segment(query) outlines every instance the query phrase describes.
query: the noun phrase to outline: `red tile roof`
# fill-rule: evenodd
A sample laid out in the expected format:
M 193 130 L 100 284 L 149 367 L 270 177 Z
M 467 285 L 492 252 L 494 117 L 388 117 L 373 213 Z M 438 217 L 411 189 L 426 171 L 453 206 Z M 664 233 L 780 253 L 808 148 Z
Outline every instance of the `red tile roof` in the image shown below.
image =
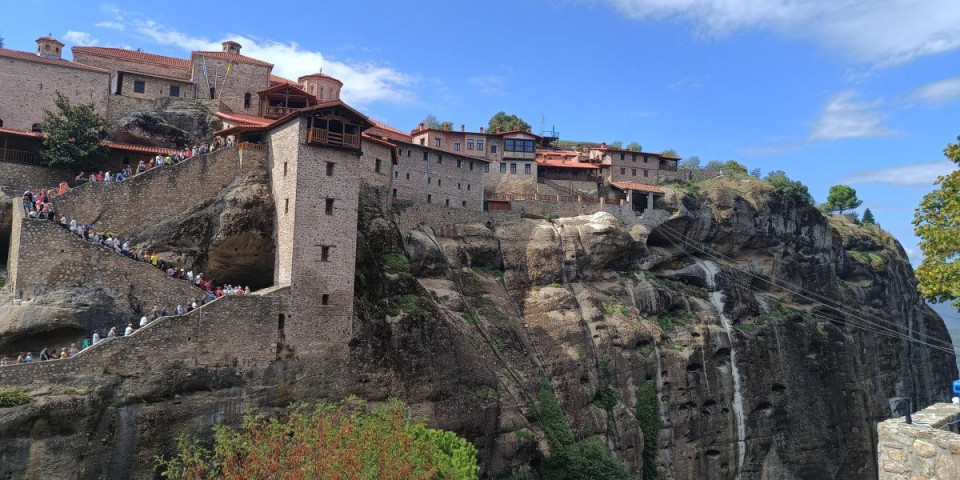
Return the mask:
M 618 188 L 622 190 L 630 190 L 650 193 L 659 194 L 663 194 L 666 192 L 658 187 L 650 185 L 633 182 L 610 182 L 611 185 Z
M 343 82 L 335 78 L 326 74 L 320 72 L 315 73 L 301 76 L 299 76 L 298 81 L 306 78 L 313 77 L 317 77 L 324 78 L 332 80 L 336 82 L 342 86 Z
M 76 46 L 71 49 L 73 53 L 85 53 L 97 55 L 128 59 L 137 61 L 169 66 L 186 69 L 190 70 L 190 60 L 165 56 L 117 48 L 97 47 L 86 47 Z
M 273 68 L 273 64 L 249 57 L 237 54 L 235 54 L 219 51 L 194 51 L 191 56 L 201 56 L 213 58 L 218 58 L 227 60 L 231 60 L 235 62 L 245 63 Z
M 238 113 L 220 111 L 215 114 L 223 119 L 234 123 L 238 126 L 265 126 L 271 124 L 275 120 L 257 116 Z
M 62 59 L 42 57 L 33 53 L 19 51 L 0 48 L 0 57 L 2 57 L 48 64 L 52 65 L 91 71 L 101 73 L 110 73 L 105 70 L 98 68 L 77 63 Z
M 277 84 L 288 84 L 296 86 L 299 86 L 299 84 L 292 80 L 272 74 L 270 74 L 269 78 L 269 82 Z
M 163 154 L 168 154 L 172 155 L 177 153 L 179 150 L 166 148 L 150 146 L 120 143 L 109 141 L 104 141 L 100 144 L 109 148 L 137 152 Z
M 6 134 L 20 136 L 40 138 L 42 134 L 37 132 L 7 128 L 0 127 L 0 134 Z
M 373 129 L 379 129 L 389 134 L 400 136 L 402 140 L 409 141 L 413 140 L 411 136 L 405 132 L 401 130 L 378 121 L 373 119 L 370 119 L 374 125 Z
M 600 169 L 597 165 L 589 163 L 576 161 L 566 161 L 566 163 L 560 159 L 547 159 L 538 157 L 536 160 L 538 165 L 539 166 L 561 168 L 595 170 Z

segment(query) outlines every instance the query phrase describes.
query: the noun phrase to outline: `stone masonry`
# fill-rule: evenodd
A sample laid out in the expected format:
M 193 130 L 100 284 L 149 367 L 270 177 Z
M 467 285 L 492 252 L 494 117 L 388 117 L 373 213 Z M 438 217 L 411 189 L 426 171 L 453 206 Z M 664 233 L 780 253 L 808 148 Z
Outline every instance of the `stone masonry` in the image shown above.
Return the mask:
M 960 408 L 953 404 L 938 403 L 912 415 L 913 424 L 906 424 L 904 418 L 891 419 L 877 424 L 878 440 L 877 456 L 879 480 L 951 480 L 960 478 L 960 437 L 957 424 L 947 425 L 957 421 Z
M 90 183 L 75 188 L 52 200 L 56 211 L 81 222 L 91 222 L 95 220 L 97 229 L 112 231 L 121 235 L 129 235 L 182 213 L 207 199 L 214 197 L 237 177 L 262 165 L 266 155 L 264 151 L 244 150 L 241 163 L 240 150 L 236 148 L 224 148 L 210 154 L 191 158 L 176 165 L 150 170 L 118 184 Z
M 11 239 L 9 281 L 12 285 L 16 297 L 29 302 L 37 292 L 62 287 L 91 286 L 102 286 L 126 295 L 134 311 L 145 311 L 155 304 L 169 305 L 173 302 L 183 302 L 203 296 L 203 291 L 186 281 L 173 279 L 157 268 L 144 262 L 139 262 L 105 248 L 86 242 L 54 222 L 24 218 L 22 208 L 15 204 L 13 234 Z
M 471 210 L 475 212 L 482 210 L 484 169 L 487 161 L 406 142 L 394 141 L 398 146 L 398 164 L 394 169 L 394 192 L 395 199 L 427 204 L 434 204 L 446 207 Z

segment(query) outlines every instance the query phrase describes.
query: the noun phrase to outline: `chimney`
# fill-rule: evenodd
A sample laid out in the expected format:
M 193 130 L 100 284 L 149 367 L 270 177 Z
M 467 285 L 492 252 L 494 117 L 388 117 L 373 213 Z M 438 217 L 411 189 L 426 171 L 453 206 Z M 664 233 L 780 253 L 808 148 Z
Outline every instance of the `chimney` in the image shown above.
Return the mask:
M 425 129 L 425 124 L 426 123 L 422 122 L 420 123 L 419 124 L 419 130 L 422 131 Z
M 240 55 L 241 45 L 234 41 L 222 41 L 223 52 L 226 53 Z
M 606 148 L 606 146 L 605 142 L 602 142 L 600 146 L 601 149 Z
M 479 133 L 483 134 L 484 132 L 484 127 L 481 126 L 479 129 Z
M 461 124 L 461 132 L 465 132 L 465 125 L 463 124 Z
M 65 45 L 51 36 L 37 38 L 36 42 L 38 46 L 37 55 L 45 58 L 60 59 L 61 57 L 62 47 Z

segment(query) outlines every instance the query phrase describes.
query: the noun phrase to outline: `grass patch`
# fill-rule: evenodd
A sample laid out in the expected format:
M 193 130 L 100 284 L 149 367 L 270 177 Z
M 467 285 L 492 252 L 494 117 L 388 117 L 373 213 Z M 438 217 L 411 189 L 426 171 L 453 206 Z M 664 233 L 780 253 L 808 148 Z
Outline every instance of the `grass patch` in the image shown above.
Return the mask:
M 553 288 L 563 288 L 563 285 L 559 283 L 555 282 L 552 283 L 548 285 L 548 287 Z
M 18 406 L 28 404 L 33 400 L 30 395 L 25 389 L 17 387 L 0 387 L 0 408 L 5 408 Z
M 409 273 L 410 269 L 410 263 L 406 256 L 400 253 L 387 253 L 382 256 L 383 264 L 387 273 L 395 274 L 400 273 Z
M 875 269 L 882 269 L 885 263 L 882 256 L 874 252 L 869 252 L 854 250 L 849 250 L 848 253 L 858 262 L 869 266 Z
M 400 297 L 395 297 L 390 300 L 387 310 L 388 315 L 395 316 L 402 312 L 411 315 L 417 315 L 425 313 L 425 310 L 422 303 L 424 299 L 418 295 L 412 294 L 407 294 Z
M 604 410 L 609 411 L 619 402 L 619 393 L 612 387 L 608 385 L 597 390 L 594 395 L 593 403 Z
M 477 325 L 478 321 L 478 319 L 476 315 L 472 312 L 464 312 L 462 315 L 463 319 L 467 321 L 470 325 Z
M 609 295 L 596 304 L 601 313 L 606 317 L 610 317 L 618 315 L 627 316 L 630 312 L 629 307 L 612 295 Z
M 815 324 L 816 332 L 823 338 L 827 338 L 828 334 L 825 329 L 822 323 L 819 322 Z
M 674 343 L 673 345 L 673 349 L 676 351 L 681 352 L 683 351 L 685 347 L 683 344 L 679 343 Z
M 739 325 L 740 329 L 745 331 L 752 332 L 756 330 L 757 326 L 755 323 L 745 322 Z
M 756 337 L 756 341 L 761 344 L 765 342 L 765 339 L 763 335 L 757 335 Z
M 654 351 L 652 347 L 648 346 L 637 347 L 637 353 L 646 358 L 650 356 Z
M 683 308 L 676 308 L 664 314 L 657 317 L 657 322 L 662 329 L 666 331 L 673 331 L 677 326 L 689 324 L 693 318 L 692 314 L 687 310 Z
M 498 278 L 503 278 L 505 272 L 501 270 L 496 270 L 487 268 L 485 267 L 480 266 L 471 268 L 477 273 L 487 275 L 494 276 Z

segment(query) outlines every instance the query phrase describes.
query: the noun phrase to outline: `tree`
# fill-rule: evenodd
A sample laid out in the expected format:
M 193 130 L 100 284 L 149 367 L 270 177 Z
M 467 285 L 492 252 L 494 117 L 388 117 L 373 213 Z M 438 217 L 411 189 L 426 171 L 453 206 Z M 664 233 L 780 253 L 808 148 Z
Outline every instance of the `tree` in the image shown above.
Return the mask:
M 530 124 L 524 121 L 515 115 L 507 115 L 504 111 L 500 111 L 491 117 L 488 123 L 488 131 L 492 133 L 498 131 L 503 132 L 519 130 L 525 131 L 531 128 Z
M 608 145 L 609 148 L 616 149 L 622 149 L 623 147 L 623 142 L 621 141 L 614 141 L 609 144 Z
M 784 197 L 794 200 L 797 204 L 803 204 L 814 205 L 814 200 L 807 187 L 801 182 L 792 180 L 787 177 L 786 173 L 780 170 L 776 170 L 768 173 L 764 180 L 770 184 L 774 189 Z
M 679 154 L 676 150 L 671 148 L 672 149 L 667 149 L 661 152 L 662 155 L 666 155 L 670 156 L 677 157 L 679 158 Z
M 716 160 L 711 160 L 706 164 L 705 168 L 706 170 L 717 171 L 719 172 L 723 170 L 724 166 L 724 162 Z
M 861 222 L 864 224 L 869 225 L 875 225 L 875 220 L 874 216 L 869 208 L 866 208 L 863 214 Z
M 156 457 L 155 461 L 164 478 L 177 480 L 275 478 L 413 479 L 430 480 L 439 478 L 457 480 L 475 480 L 479 473 L 474 445 L 452 432 L 427 428 L 421 423 L 408 420 L 408 410 L 398 399 L 365 413 L 366 405 L 358 400 L 349 400 L 340 405 L 321 404 L 311 409 L 303 405 L 291 407 L 287 421 L 283 421 L 250 414 L 238 430 L 216 424 L 213 449 L 203 448 L 196 439 L 180 437 L 177 455 L 170 459 Z
M 934 184 L 940 188 L 924 196 L 914 216 L 915 233 L 920 239 L 920 248 L 924 256 L 922 263 L 915 271 L 918 282 L 918 290 L 921 296 L 936 303 L 952 300 L 955 307 L 960 311 L 960 170 L 955 170 L 947 175 L 939 177 Z M 952 161 L 960 166 L 960 135 L 957 144 L 948 144 L 943 153 Z
M 634 141 L 627 145 L 626 149 L 630 151 L 637 152 L 638 152 L 642 151 L 642 147 L 638 142 Z
M 441 123 L 434 114 L 428 114 L 422 121 L 422 122 L 426 128 L 437 129 L 441 129 Z
M 726 175 L 736 176 L 738 175 L 742 176 L 748 173 L 747 167 L 734 160 L 729 160 L 723 163 L 722 172 Z
M 761 169 L 759 168 L 755 168 L 751 170 L 750 171 L 750 175 L 756 178 L 761 178 Z
M 5 47 L 4 38 L 2 37 L 0 37 L 0 48 L 4 48 Z
M 93 103 L 73 106 L 66 97 L 57 92 L 55 102 L 57 113 L 45 111 L 40 127 L 44 135 L 41 146 L 40 157 L 51 166 L 73 168 L 90 168 L 98 166 L 106 159 L 107 149 L 100 144 L 107 137 L 106 122 L 96 111 Z
M 842 215 L 844 210 L 854 210 L 862 204 L 862 200 L 858 199 L 856 195 L 856 190 L 851 187 L 844 185 L 833 185 L 829 190 L 827 201 L 823 206 L 825 211 L 830 212 L 838 211 Z
M 696 168 L 700 168 L 700 158 L 697 156 L 691 156 L 684 160 L 679 163 L 679 167 L 684 168 L 689 168 L 691 169 Z

